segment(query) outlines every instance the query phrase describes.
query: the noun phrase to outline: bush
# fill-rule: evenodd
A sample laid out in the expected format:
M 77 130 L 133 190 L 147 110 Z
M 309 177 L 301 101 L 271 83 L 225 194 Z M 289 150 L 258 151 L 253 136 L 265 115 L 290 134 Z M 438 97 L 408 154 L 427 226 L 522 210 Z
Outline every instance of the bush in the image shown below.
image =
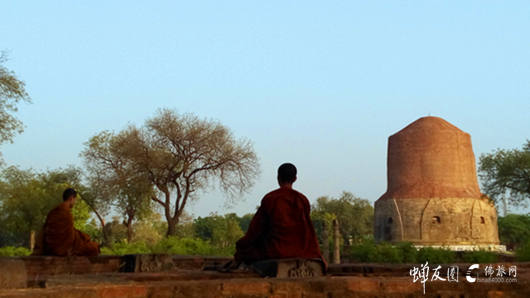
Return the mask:
M 115 255 L 138 254 L 148 254 L 152 253 L 151 249 L 148 247 L 144 241 L 139 241 L 137 242 L 129 243 L 121 242 L 117 243 L 113 243 L 110 247 L 105 247 L 101 248 L 101 255 Z
M 8 246 L 4 247 L 0 247 L 0 256 L 11 256 L 9 257 L 16 256 L 27 256 L 31 254 L 31 251 L 28 249 L 24 247 L 19 247 Z
M 197 238 L 182 238 L 171 236 L 162 240 L 153 247 L 153 253 L 163 253 L 175 255 L 207 255 L 211 254 L 212 250 L 211 245 L 207 242 L 201 239 Z
M 463 254 L 463 261 L 469 263 L 493 263 L 497 262 L 498 254 L 493 252 L 487 251 L 483 250 L 485 249 L 479 249 L 481 250 L 471 252 L 467 252 Z
M 417 256 L 417 263 L 424 263 L 428 262 L 432 264 L 437 264 L 454 263 L 456 258 L 456 253 L 448 249 L 442 248 L 435 248 L 428 246 L 430 247 L 423 247 L 418 251 Z
M 384 243 L 376 246 L 375 253 L 372 258 L 372 262 L 381 263 L 402 263 L 403 261 L 403 256 L 401 253 L 399 249 L 393 246 L 389 243 Z
M 530 260 L 530 241 L 526 241 L 525 243 L 517 248 L 515 252 L 516 256 L 516 260 L 519 262 L 529 262 Z
M 211 255 L 218 256 L 234 256 L 235 252 L 236 252 L 236 248 L 235 244 L 232 245 L 227 247 L 219 248 L 212 247 L 211 254 Z
M 396 249 L 398 249 L 401 255 L 402 261 L 404 263 L 416 263 L 417 261 L 418 250 L 414 247 L 412 242 L 401 242 L 396 244 Z
M 353 245 L 350 250 L 351 251 L 350 256 L 351 260 L 354 262 L 365 263 L 374 262 L 376 253 L 376 247 L 373 241 L 374 240 L 370 241 L 365 241 L 361 244 Z
M 384 243 L 376 245 L 373 240 L 369 240 L 357 245 L 352 246 L 351 249 L 350 257 L 353 262 L 368 263 L 366 262 L 383 263 L 416 263 L 417 249 L 409 242 L 405 242 L 394 244 L 388 243 Z
M 197 238 L 183 238 L 172 236 L 163 239 L 156 244 L 151 246 L 147 245 L 145 241 L 139 241 L 130 243 L 122 242 L 115 243 L 108 247 L 101 247 L 101 255 L 114 255 L 137 254 L 163 253 L 173 255 L 206 255 L 229 256 L 233 256 L 235 252 L 235 244 L 224 248 L 215 248 L 207 241 Z

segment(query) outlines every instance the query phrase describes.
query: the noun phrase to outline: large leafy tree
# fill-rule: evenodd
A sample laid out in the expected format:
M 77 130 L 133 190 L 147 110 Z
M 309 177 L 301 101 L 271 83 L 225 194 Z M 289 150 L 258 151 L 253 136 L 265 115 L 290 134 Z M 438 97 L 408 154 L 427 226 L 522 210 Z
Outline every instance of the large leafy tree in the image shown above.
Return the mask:
M 505 196 L 509 193 L 510 204 L 517 206 L 521 205 L 523 206 L 527 205 L 527 201 L 530 197 L 530 141 L 527 141 L 522 150 L 516 149 L 507 150 L 499 149 L 491 153 L 482 154 L 479 161 L 479 174 L 483 187 L 484 192 L 497 203 Z
M 530 227 L 530 215 L 513 214 L 509 214 L 506 216 L 498 218 L 498 222 L 499 234 L 500 242 L 507 245 L 509 249 L 513 249 L 519 247 L 525 243 L 530 240 L 530 229 L 527 227 Z
M 26 91 L 24 82 L 19 79 L 13 71 L 11 71 L 4 66 L 2 64 L 8 60 L 7 53 L 6 51 L 0 52 L 0 143 L 11 141 L 15 134 L 23 132 L 23 126 L 22 122 L 12 115 L 17 111 L 17 105 L 20 101 L 31 102 L 29 97 Z
M 239 224 L 241 228 L 241 230 L 245 233 L 247 232 L 250 225 L 250 223 L 255 214 L 256 213 L 248 213 L 239 218 Z
M 217 121 L 207 119 L 203 120 L 191 114 L 178 114 L 175 110 L 165 109 L 160 109 L 153 118 L 148 119 L 142 129 L 131 126 L 122 132 L 120 146 L 124 151 L 123 162 L 132 166 L 135 177 L 140 181 L 146 181 L 155 188 L 156 192 L 152 194 L 151 199 L 159 205 L 168 224 L 167 236 L 176 235 L 176 228 L 188 202 L 199 198 L 201 192 L 217 185 L 227 196 L 229 203 L 233 203 L 241 198 L 241 194 L 249 190 L 259 174 L 259 167 L 258 160 L 250 141 L 244 139 L 236 140 L 228 128 Z
M 368 200 L 358 198 L 349 192 L 343 192 L 338 199 L 326 196 L 320 197 L 315 202 L 312 207 L 311 218 L 314 220 L 324 220 L 329 229 L 331 236 L 332 227 L 332 220 L 337 219 L 339 222 L 339 231 L 345 243 L 356 243 L 361 241 L 365 237 L 373 234 L 373 221 L 374 209 Z
M 123 223 L 127 229 L 127 239 L 130 243 L 133 239 L 133 222 L 138 219 L 141 219 L 153 212 L 152 205 L 153 187 L 146 178 L 146 174 L 139 173 L 133 159 L 128 158 L 130 146 L 127 146 L 127 131 L 115 134 L 106 131 L 94 136 L 87 142 L 85 150 L 81 153 L 88 171 L 90 184 L 93 186 L 92 196 L 87 196 L 87 202 L 96 210 L 100 209 L 104 214 L 111 205 L 124 219 Z
M 214 247 L 223 248 L 234 246 L 237 240 L 241 238 L 244 234 L 239 225 L 239 219 L 235 213 L 232 213 L 221 216 L 213 212 L 209 217 L 200 217 L 195 220 L 195 228 L 197 237 L 209 241 Z

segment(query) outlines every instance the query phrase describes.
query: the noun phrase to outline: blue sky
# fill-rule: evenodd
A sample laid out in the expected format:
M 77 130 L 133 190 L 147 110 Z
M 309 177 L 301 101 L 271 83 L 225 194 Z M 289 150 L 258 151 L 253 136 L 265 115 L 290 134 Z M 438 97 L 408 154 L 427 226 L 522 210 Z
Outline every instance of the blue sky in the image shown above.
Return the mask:
M 388 137 L 419 118 L 429 115 L 442 117 L 471 135 L 476 158 L 498 148 L 520 148 L 529 137 L 530 85 L 530 1 L 188 1 L 2 1 L 0 8 L 0 49 L 10 50 L 11 60 L 4 64 L 24 81 L 34 104 L 21 106 L 17 116 L 26 124 L 26 131 L 0 149 L 7 164 L 43 170 L 82 164 L 79 155 L 89 137 L 104 130 L 120 130 L 130 123 L 140 125 L 159 108 L 166 107 L 217 120 L 231 128 L 235 136 L 252 140 L 261 163 L 262 174 L 252 191 L 233 209 L 223 208 L 223 195 L 214 191 L 206 194 L 188 210 L 197 216 L 205 216 L 212 212 L 252 213 L 264 194 L 276 187 L 276 169 L 283 162 L 293 162 L 299 168 L 299 179 L 295 186 L 313 202 L 319 196 L 328 195 L 338 197 L 344 189 L 373 202 L 386 191 L 386 154 Z

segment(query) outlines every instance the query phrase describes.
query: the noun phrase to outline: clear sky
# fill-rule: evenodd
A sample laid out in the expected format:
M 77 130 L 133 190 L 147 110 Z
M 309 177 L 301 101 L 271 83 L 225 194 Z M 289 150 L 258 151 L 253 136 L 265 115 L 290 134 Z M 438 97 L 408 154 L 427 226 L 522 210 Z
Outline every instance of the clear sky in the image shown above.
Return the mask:
M 34 104 L 22 104 L 17 115 L 26 125 L 26 131 L 0 149 L 7 164 L 43 170 L 82 164 L 79 154 L 90 137 L 104 130 L 120 130 L 130 123 L 140 125 L 159 108 L 166 107 L 217 120 L 231 128 L 235 136 L 251 139 L 261 163 L 262 175 L 244 201 L 231 209 L 223 208 L 224 198 L 215 191 L 205 195 L 187 210 L 197 216 L 205 216 L 211 212 L 243 214 L 254 211 L 264 194 L 276 187 L 276 169 L 282 162 L 293 162 L 300 172 L 295 187 L 312 201 L 323 195 L 338 197 L 344 189 L 373 202 L 386 191 L 386 157 L 388 137 L 419 118 L 429 115 L 442 117 L 471 135 L 476 158 L 498 148 L 520 148 L 530 136 L 530 2 L 522 1 L 10 1 L 0 2 L 0 49 L 10 50 L 11 60 L 3 64 L 25 82 Z

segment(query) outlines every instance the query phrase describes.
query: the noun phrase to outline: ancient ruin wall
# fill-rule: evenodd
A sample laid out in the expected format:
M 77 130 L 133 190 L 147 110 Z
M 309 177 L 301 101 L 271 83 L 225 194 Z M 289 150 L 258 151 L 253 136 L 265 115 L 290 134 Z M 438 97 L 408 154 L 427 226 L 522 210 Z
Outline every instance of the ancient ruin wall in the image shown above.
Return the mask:
M 498 245 L 497 216 L 495 209 L 488 199 L 458 198 L 417 198 L 415 199 L 391 199 L 376 202 L 375 211 L 375 239 L 389 241 L 409 241 L 419 245 Z

